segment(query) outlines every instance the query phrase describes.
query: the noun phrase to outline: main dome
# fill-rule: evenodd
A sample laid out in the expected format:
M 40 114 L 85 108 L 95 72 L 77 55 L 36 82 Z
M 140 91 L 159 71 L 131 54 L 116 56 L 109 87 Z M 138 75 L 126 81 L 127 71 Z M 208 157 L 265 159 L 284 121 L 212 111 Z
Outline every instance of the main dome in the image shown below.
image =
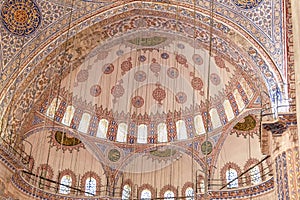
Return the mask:
M 255 88 L 242 69 L 233 58 L 239 59 L 238 52 L 230 55 L 213 53 L 206 47 L 194 40 L 155 31 L 145 32 L 141 31 L 134 34 L 128 34 L 102 44 L 93 49 L 81 64 L 62 80 L 61 86 L 62 90 L 58 98 L 52 99 L 45 113 L 49 118 L 54 117 L 54 108 L 57 103 L 65 102 L 61 114 L 61 118 L 56 121 L 79 131 L 83 136 L 87 135 L 118 142 L 132 144 L 163 143 L 184 140 L 203 135 L 206 131 L 214 133 L 241 113 L 255 96 Z

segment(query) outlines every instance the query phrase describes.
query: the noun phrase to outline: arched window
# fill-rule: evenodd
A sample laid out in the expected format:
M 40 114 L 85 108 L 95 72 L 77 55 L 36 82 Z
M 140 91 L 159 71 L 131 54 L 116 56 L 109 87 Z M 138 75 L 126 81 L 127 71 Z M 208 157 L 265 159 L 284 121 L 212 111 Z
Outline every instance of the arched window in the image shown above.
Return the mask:
M 243 99 L 238 90 L 239 89 L 235 89 L 233 92 L 233 95 L 236 101 L 236 103 L 238 107 L 239 111 L 242 111 L 245 106 Z
M 124 186 L 122 192 L 122 200 L 129 200 L 130 198 L 131 191 L 131 187 L 127 184 L 125 185 Z
M 147 126 L 144 124 L 142 124 L 138 126 L 138 132 L 137 139 L 137 143 L 147 143 Z
M 211 117 L 211 121 L 213 126 L 213 128 L 217 128 L 222 126 L 222 125 L 217 109 L 214 108 L 210 110 L 209 113 Z
M 192 187 L 188 187 L 185 192 L 186 200 L 194 200 L 194 191 Z
M 75 108 L 72 106 L 68 106 L 66 109 L 66 111 L 64 115 L 62 120 L 62 124 L 67 125 L 65 126 L 70 126 L 72 118 L 73 118 L 75 112 Z
M 70 194 L 71 188 L 70 188 L 72 185 L 72 180 L 71 176 L 67 175 L 64 175 L 61 179 L 59 189 L 59 193 L 62 194 Z
M 90 177 L 86 179 L 85 186 L 85 196 L 92 196 L 96 195 L 96 190 L 97 186 L 96 188 L 97 184 L 96 179 L 92 177 Z
M 160 124 L 159 123 L 157 128 L 158 136 L 158 142 L 168 142 L 168 140 L 167 127 L 165 123 L 161 123 Z
M 229 168 L 226 172 L 226 179 L 227 183 L 232 182 L 226 186 L 228 187 L 226 188 L 237 188 L 238 186 L 238 178 L 237 178 L 238 176 L 237 171 L 235 169 Z
M 228 120 L 230 121 L 230 120 L 234 119 L 235 115 L 233 109 L 232 109 L 230 101 L 227 99 L 223 102 L 223 105 L 225 112 L 226 115 Z
M 187 132 L 185 122 L 182 120 L 178 120 L 176 123 L 177 138 L 178 140 L 187 139 Z
M 61 102 L 62 101 L 58 98 L 54 98 L 56 99 L 53 99 L 50 105 L 47 110 L 46 115 L 51 118 L 54 118 L 55 114 L 55 113 L 57 110 Z
M 198 135 L 205 133 L 205 129 L 202 117 L 201 115 L 198 115 L 194 117 L 194 125 L 196 132 L 197 136 Z
M 254 167 L 250 170 L 251 182 L 253 184 L 258 184 L 262 181 L 260 172 L 259 167 L 260 166 L 256 166 Z
M 101 119 L 99 122 L 97 133 L 96 137 L 97 135 L 97 137 L 105 139 L 106 137 L 109 124 L 108 120 L 106 119 Z
M 200 193 L 204 193 L 205 191 L 205 183 L 203 178 L 201 181 L 200 179 L 199 187 Z
M 121 142 L 126 142 L 127 140 L 128 125 L 125 123 L 121 123 L 118 125 L 117 138 L 116 136 L 116 141 Z
M 87 113 L 84 113 L 82 116 L 78 129 L 78 131 L 80 131 L 84 133 L 87 133 L 91 117 L 91 115 Z
M 167 190 L 164 194 L 164 199 L 167 200 L 174 200 L 175 198 L 174 199 L 175 195 L 173 191 Z
M 150 200 L 151 198 L 151 191 L 147 189 L 143 189 L 145 190 L 142 190 L 141 195 L 141 199 L 144 200 Z

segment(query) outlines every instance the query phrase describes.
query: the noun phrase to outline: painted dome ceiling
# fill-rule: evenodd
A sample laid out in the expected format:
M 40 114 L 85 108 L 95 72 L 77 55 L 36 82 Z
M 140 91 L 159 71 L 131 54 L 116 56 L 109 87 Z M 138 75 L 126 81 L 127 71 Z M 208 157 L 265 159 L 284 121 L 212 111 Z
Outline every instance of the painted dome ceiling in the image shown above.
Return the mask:
M 139 33 L 124 35 L 97 46 L 88 54 L 82 64 L 65 77 L 61 82 L 58 98 L 49 98 L 44 114 L 58 122 L 77 130 L 84 135 L 86 134 L 100 138 L 125 143 L 161 143 L 188 139 L 203 134 L 207 131 L 214 132 L 230 122 L 244 110 L 257 97 L 255 87 L 241 67 L 231 59 L 221 54 L 210 52 L 208 48 L 197 44 L 193 40 L 170 34 L 153 31 L 140 31 Z M 61 114 L 55 117 L 55 106 Z

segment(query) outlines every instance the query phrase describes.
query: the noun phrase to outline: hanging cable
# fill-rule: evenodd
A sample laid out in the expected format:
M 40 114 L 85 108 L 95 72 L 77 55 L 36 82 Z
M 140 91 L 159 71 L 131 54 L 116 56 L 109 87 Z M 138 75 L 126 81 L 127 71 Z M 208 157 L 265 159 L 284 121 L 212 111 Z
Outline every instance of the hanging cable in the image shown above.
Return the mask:
M 207 143 L 209 139 L 209 123 L 210 119 L 209 115 L 210 103 L 210 81 L 211 61 L 213 44 L 213 36 L 214 12 L 214 0 L 211 0 L 209 7 L 210 5 L 209 26 L 209 39 L 210 37 L 209 44 L 209 54 L 207 76 L 207 84 L 206 97 L 207 99 L 205 103 L 207 109 L 206 110 L 206 117 L 205 136 L 205 142 Z M 209 178 L 208 159 L 208 145 L 206 145 L 205 148 L 205 171 L 205 178 L 204 176 L 205 187 L 204 191 L 205 195 L 205 199 L 209 198 L 208 195 L 209 184 L 208 182 Z

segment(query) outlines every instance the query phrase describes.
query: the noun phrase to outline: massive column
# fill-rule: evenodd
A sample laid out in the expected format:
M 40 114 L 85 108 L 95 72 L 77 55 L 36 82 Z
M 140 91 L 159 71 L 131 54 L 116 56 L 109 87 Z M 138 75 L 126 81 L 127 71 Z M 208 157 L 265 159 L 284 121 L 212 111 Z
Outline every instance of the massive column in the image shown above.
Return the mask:
M 272 161 L 273 172 L 274 176 L 275 184 L 276 195 L 278 200 L 285 200 L 289 199 L 294 200 L 300 200 L 300 161 L 298 143 L 298 129 L 297 125 L 296 114 L 290 114 L 281 114 L 277 120 L 272 122 L 264 121 L 262 125 L 262 149 L 263 153 L 271 155 Z
M 291 0 L 292 16 L 293 32 L 294 58 L 294 62 L 296 78 L 296 93 L 299 94 L 300 94 L 300 23 L 300 4 L 299 0 Z M 300 96 L 298 95 L 296 95 L 296 103 L 297 117 L 297 121 L 300 121 Z M 298 137 L 300 134 L 300 126 L 298 126 Z M 298 142 L 298 146 L 300 146 L 300 139 Z

